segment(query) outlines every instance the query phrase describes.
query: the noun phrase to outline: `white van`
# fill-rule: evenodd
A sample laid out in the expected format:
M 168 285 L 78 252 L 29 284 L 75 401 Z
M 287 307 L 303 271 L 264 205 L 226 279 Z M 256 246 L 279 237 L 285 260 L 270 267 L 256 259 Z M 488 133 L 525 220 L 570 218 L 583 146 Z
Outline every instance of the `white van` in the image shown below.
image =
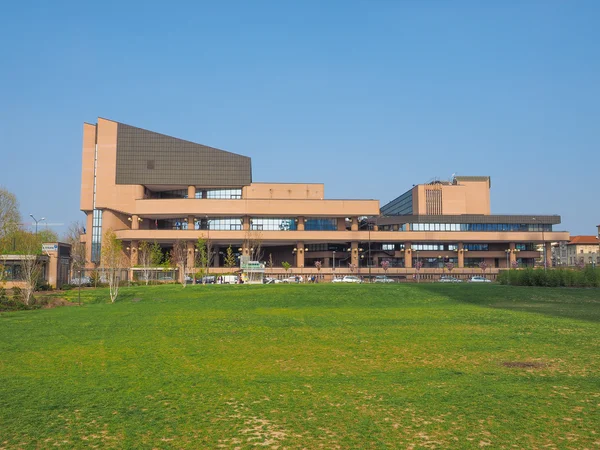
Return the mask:
M 222 281 L 223 284 L 237 284 L 238 282 L 238 276 L 236 275 L 224 275 L 220 277 Z

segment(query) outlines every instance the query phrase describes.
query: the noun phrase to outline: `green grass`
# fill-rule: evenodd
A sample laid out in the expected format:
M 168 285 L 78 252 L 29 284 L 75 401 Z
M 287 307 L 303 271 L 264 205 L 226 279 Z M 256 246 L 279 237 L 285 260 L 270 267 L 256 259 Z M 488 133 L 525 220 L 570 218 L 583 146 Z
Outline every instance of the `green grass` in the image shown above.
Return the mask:
M 118 303 L 109 305 L 107 290 L 82 290 L 83 306 L 0 314 L 0 448 L 84 448 L 95 446 L 102 448 L 410 448 L 597 448 L 600 444 L 600 290 L 528 288 L 491 285 L 320 285 L 216 286 L 172 286 L 123 288 Z M 77 290 L 63 294 L 76 301 Z

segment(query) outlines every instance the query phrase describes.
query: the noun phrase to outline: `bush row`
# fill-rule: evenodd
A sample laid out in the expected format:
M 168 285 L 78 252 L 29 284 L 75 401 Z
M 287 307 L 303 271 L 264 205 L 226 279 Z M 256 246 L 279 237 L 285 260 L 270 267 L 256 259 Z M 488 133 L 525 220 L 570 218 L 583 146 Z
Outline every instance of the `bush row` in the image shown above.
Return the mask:
M 583 269 L 551 269 L 545 270 L 541 268 L 512 269 L 507 271 L 501 271 L 496 280 L 501 284 L 505 285 L 526 286 L 565 287 L 600 287 L 600 269 L 587 266 Z

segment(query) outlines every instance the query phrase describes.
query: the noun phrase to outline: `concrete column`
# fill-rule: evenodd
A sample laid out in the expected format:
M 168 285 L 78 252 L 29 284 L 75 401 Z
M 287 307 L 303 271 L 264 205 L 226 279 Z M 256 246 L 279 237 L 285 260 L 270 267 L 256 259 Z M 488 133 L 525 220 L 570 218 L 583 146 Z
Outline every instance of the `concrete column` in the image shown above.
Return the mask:
M 351 264 L 357 265 L 355 266 L 358 267 L 359 261 L 358 242 L 352 240 L 351 245 Z
M 145 189 L 143 185 L 138 185 L 135 187 L 135 191 L 134 193 L 135 199 L 143 199 L 144 197 L 144 191 Z
M 249 230 L 250 230 L 250 220 L 249 216 L 243 216 L 242 221 L 243 219 L 242 226 L 242 230 L 246 231 Z
M 352 216 L 354 217 L 351 217 L 351 231 L 358 231 L 358 219 L 356 216 Z
M 188 218 L 188 230 L 194 230 L 195 228 L 195 216 L 191 215 L 189 215 Z
M 516 253 L 515 251 L 516 245 L 514 242 L 510 242 L 512 243 L 509 243 L 510 255 L 510 266 L 511 268 L 516 261 Z
M 379 231 L 378 225 L 376 224 L 373 225 L 373 230 L 371 231 Z
M 195 272 L 194 268 L 195 266 L 195 249 L 194 242 L 192 241 L 188 241 L 186 242 L 187 254 L 187 260 L 186 264 L 187 268 L 188 271 Z
M 296 252 L 296 267 L 304 267 L 304 261 L 305 257 L 304 252 L 304 242 L 300 241 L 299 240 L 296 244 L 297 251 Z
M 323 263 L 322 267 L 332 268 L 331 267 L 331 258 L 327 257 L 323 258 Z
M 138 241 L 131 241 L 130 248 L 130 263 L 131 267 L 138 265 L 138 254 L 139 248 Z
M 297 230 L 300 231 L 304 231 L 305 229 L 305 217 L 303 216 L 299 216 L 297 219 Z
M 134 230 L 138 230 L 140 221 L 139 220 L 139 216 L 134 214 L 134 215 L 131 216 L 131 229 Z
M 458 245 L 458 268 L 464 268 L 464 244 L 461 242 L 459 242 Z
M 545 248 L 546 266 L 548 268 L 552 267 L 552 257 L 551 259 L 552 253 L 552 243 L 550 242 L 546 242 L 545 244 Z
M 195 186 L 188 186 L 188 199 L 193 199 L 195 198 L 196 188 Z
M 404 243 L 405 247 L 404 255 L 405 263 L 405 268 L 411 268 L 413 267 L 412 262 L 412 253 L 411 244 L 410 242 L 406 242 Z
M 213 267 L 220 267 L 220 257 L 219 253 L 220 251 L 220 247 L 216 246 L 214 246 L 213 249 L 214 253 L 213 262 Z
M 345 218 L 342 217 L 337 219 L 337 230 L 340 231 L 345 231 L 346 229 L 346 223 Z

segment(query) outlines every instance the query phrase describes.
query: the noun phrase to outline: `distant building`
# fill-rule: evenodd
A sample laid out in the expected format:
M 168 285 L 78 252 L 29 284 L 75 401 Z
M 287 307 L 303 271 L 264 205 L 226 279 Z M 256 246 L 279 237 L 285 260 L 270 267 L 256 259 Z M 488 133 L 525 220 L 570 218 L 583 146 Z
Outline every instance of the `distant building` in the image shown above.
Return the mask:
M 572 266 L 580 264 L 590 264 L 595 265 L 600 262 L 600 241 L 597 236 L 589 235 L 583 235 L 579 236 L 573 236 L 570 241 L 566 244 L 567 252 L 567 265 Z
M 381 250 L 393 258 L 392 263 L 412 268 L 417 260 L 425 267 L 442 267 L 444 262 L 451 262 L 457 267 L 475 267 L 484 262 L 489 268 L 507 268 L 518 263 L 521 267 L 535 265 L 538 258 L 544 266 L 544 257 L 549 268 L 552 264 L 551 242 L 569 241 L 569 233 L 564 231 L 554 231 L 553 226 L 561 223 L 560 215 L 492 215 L 490 205 L 491 178 L 487 176 L 456 176 L 450 181 L 435 180 L 417 185 L 382 207 L 380 217 L 371 219 L 379 232 L 394 232 L 394 238 L 403 239 L 400 243 L 389 242 L 382 245 Z M 381 259 L 386 257 L 378 252 L 374 255 Z

